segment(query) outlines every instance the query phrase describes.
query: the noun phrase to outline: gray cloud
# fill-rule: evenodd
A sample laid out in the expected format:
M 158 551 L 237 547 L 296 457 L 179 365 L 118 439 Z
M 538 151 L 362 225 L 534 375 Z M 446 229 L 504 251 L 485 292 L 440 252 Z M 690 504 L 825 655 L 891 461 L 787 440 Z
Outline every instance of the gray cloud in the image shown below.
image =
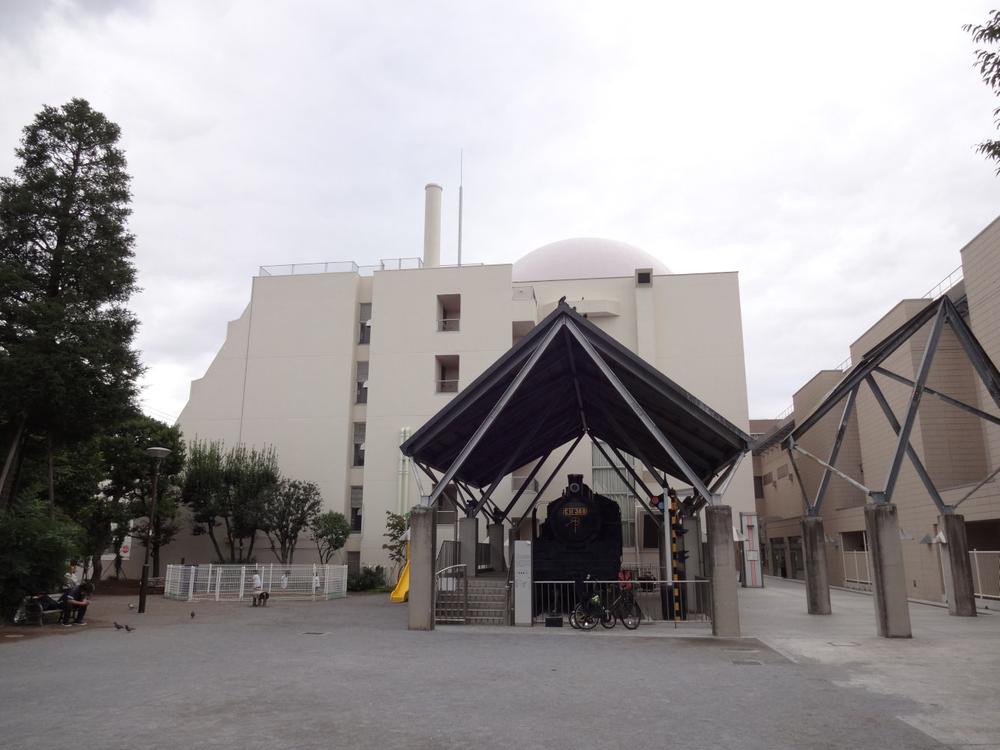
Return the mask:
M 681 7 L 657 3 L 616 6 L 600 3 L 344 3 L 57 2 L 5 4 L 0 56 L 5 105 L 0 112 L 0 173 L 9 173 L 18 132 L 40 106 L 82 95 L 122 125 L 134 186 L 141 292 L 133 302 L 144 323 L 139 342 L 149 369 L 146 399 L 151 408 L 175 415 L 221 342 L 227 320 L 237 317 L 249 299 L 250 278 L 260 264 L 412 256 L 420 252 L 423 184 L 434 180 L 446 185 L 445 227 L 454 227 L 459 147 L 466 153 L 465 259 L 508 263 L 541 244 L 568 236 L 597 235 L 624 240 L 657 254 L 677 272 L 740 270 L 751 409 L 758 417 L 777 413 L 816 370 L 843 361 L 851 342 L 903 296 L 919 296 L 959 263 L 958 249 L 996 215 L 1000 185 L 972 146 L 991 133 L 994 99 L 972 71 L 972 45 L 960 24 L 986 17 L 985 3 L 841 5 L 835 14 L 800 3 Z M 446 260 L 454 251 L 454 229 L 446 232 Z

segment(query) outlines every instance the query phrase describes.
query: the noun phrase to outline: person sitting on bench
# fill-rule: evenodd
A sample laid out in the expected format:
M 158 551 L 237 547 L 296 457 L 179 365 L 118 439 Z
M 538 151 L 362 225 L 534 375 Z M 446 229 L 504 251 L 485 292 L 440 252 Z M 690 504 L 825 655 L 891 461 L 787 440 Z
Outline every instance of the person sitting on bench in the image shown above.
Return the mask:
M 59 598 L 63 613 L 60 622 L 63 626 L 80 625 L 85 625 L 84 618 L 90 601 L 88 597 L 93 591 L 93 585 L 86 582 L 71 587 Z M 75 617 L 71 621 L 71 615 L 75 610 Z

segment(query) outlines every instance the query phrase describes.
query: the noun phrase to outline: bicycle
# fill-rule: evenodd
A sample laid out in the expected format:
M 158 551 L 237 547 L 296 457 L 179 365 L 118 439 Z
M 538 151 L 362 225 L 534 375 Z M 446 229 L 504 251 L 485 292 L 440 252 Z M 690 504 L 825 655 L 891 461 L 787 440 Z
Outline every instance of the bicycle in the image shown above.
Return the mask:
M 635 599 L 631 588 L 622 587 L 619 591 L 618 595 L 608 608 L 612 617 L 620 620 L 626 629 L 633 630 L 637 629 L 641 621 L 642 615 L 641 609 Z M 604 627 L 613 627 L 613 620 L 612 625 Z
M 599 622 L 603 627 L 610 629 L 615 626 L 615 615 L 603 604 L 600 592 L 595 592 L 577 604 L 570 616 L 570 625 L 575 628 L 583 630 L 593 630 Z

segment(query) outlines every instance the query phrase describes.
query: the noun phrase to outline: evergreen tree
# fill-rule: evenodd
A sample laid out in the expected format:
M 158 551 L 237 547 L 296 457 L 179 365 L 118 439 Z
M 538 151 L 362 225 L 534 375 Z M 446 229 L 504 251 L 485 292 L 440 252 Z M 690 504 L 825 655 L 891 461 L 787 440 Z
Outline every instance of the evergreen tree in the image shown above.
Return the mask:
M 295 480 L 282 479 L 278 486 L 267 496 L 264 506 L 262 528 L 267 536 L 272 551 L 278 558 L 282 564 L 292 564 L 300 534 L 309 527 L 321 510 L 322 500 L 318 487 L 314 483 Z
M 10 506 L 27 439 L 38 437 L 48 462 L 48 500 L 55 511 L 55 458 L 58 448 L 86 440 L 117 420 L 131 407 L 141 366 L 131 344 L 138 321 L 124 306 L 135 287 L 135 270 L 132 262 L 134 239 L 125 226 L 130 212 L 130 180 L 123 151 L 118 147 L 120 128 L 79 98 L 59 108 L 46 106 L 23 131 L 13 177 L 0 180 L 0 384 L 0 506 Z

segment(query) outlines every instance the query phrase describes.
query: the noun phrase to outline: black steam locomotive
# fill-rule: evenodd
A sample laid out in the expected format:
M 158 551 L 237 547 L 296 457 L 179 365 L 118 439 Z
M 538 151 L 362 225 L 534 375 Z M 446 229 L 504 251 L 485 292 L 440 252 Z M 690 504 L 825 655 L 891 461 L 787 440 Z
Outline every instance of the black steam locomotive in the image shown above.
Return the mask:
M 533 544 L 533 559 L 534 579 L 540 581 L 579 581 L 589 577 L 601 581 L 616 581 L 621 566 L 622 550 L 621 512 L 618 503 L 608 498 L 594 493 L 583 481 L 582 475 L 571 474 L 560 498 L 549 504 L 547 518 L 540 526 Z

